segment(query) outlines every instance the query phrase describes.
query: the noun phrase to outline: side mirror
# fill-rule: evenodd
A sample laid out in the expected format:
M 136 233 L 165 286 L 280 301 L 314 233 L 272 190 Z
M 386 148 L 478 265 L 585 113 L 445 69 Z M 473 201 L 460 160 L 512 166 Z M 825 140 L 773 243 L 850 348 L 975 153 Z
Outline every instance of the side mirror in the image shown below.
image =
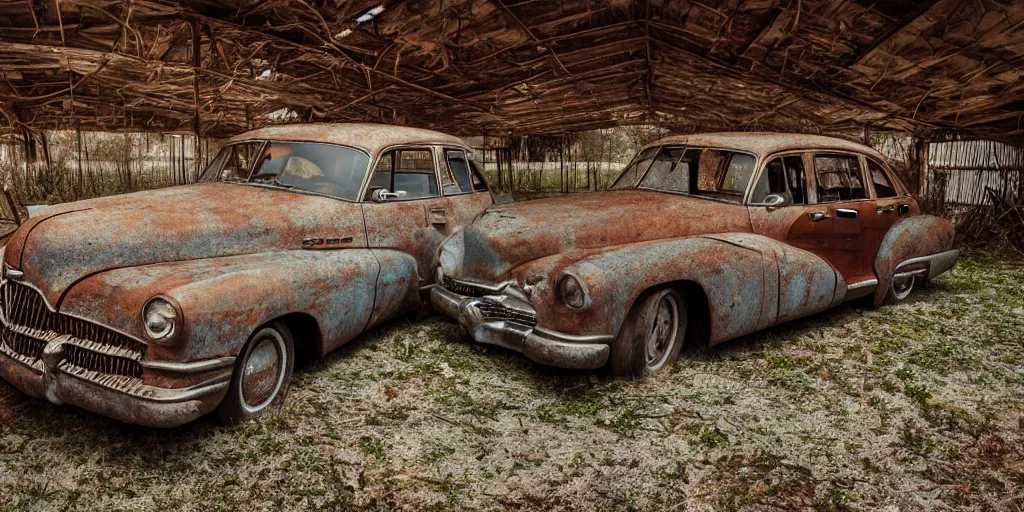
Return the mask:
M 372 195 L 372 200 L 379 203 L 404 197 L 407 193 L 404 191 L 389 192 L 387 189 L 381 188 L 374 191 Z

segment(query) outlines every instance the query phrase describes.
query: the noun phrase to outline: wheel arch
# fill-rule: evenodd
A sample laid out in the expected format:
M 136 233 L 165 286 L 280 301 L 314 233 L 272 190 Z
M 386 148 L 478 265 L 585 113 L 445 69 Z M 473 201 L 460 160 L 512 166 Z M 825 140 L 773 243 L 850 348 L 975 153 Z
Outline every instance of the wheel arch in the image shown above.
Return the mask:
M 296 359 L 296 365 L 307 364 L 326 355 L 320 323 L 314 316 L 307 312 L 293 312 L 282 315 L 259 326 L 250 334 L 250 338 L 262 329 L 280 322 L 287 327 L 291 333 L 294 344 Z

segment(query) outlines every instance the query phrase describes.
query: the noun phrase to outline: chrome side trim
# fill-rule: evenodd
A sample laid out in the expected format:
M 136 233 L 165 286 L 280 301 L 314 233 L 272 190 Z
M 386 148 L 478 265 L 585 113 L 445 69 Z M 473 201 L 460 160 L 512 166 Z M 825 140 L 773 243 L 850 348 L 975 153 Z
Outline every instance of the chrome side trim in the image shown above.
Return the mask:
M 179 373 L 199 373 L 223 368 L 234 367 L 236 357 L 225 357 L 223 358 L 213 359 L 184 363 L 153 361 L 142 361 L 141 364 L 144 369 L 149 369 L 174 372 Z
M 551 340 L 569 343 L 576 343 L 587 344 L 598 343 L 602 344 L 606 343 L 610 343 L 614 340 L 615 336 L 611 335 L 595 335 L 575 336 L 562 333 L 539 327 L 535 327 L 534 332 L 538 335 Z
M 869 287 L 873 287 L 878 285 L 878 279 L 870 279 L 847 285 L 847 292 L 851 291 Z

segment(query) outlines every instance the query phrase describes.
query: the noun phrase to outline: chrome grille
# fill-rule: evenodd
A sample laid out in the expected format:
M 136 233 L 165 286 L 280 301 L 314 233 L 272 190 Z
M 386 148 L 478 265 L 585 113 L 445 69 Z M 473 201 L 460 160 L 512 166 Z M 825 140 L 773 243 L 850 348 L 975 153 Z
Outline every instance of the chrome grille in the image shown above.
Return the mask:
M 65 345 L 66 354 L 60 368 L 81 370 L 70 372 L 77 374 L 87 373 L 94 377 L 87 380 L 103 380 L 102 375 L 123 377 L 135 384 L 142 376 L 141 360 L 146 347 L 136 340 L 112 330 L 77 318 L 51 311 L 40 293 L 31 287 L 12 281 L 2 284 L 0 294 L 2 298 L 3 320 L 0 324 L 0 347 L 4 352 L 31 366 L 37 364 L 47 343 L 65 334 L 71 338 Z
M 442 286 L 447 290 L 463 296 L 477 298 L 495 293 L 486 289 L 457 281 L 446 275 L 442 279 Z
M 530 326 L 536 326 L 537 322 L 535 315 L 530 313 L 515 309 L 495 300 L 484 298 L 477 306 L 485 319 L 499 319 L 512 321 Z

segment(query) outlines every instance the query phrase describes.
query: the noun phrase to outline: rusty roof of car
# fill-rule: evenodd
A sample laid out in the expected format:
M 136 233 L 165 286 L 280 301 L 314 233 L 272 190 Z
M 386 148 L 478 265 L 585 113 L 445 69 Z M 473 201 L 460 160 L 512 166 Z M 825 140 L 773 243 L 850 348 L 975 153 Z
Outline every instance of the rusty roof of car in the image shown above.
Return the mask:
M 321 142 L 337 144 L 360 148 L 372 154 L 390 146 L 408 144 L 442 143 L 464 147 L 468 147 L 464 141 L 456 137 L 432 130 L 382 124 L 362 123 L 302 123 L 271 126 L 242 133 L 231 138 L 229 142 L 252 139 Z
M 817 135 L 769 132 L 718 132 L 710 133 L 668 136 L 648 145 L 653 146 L 667 144 L 682 144 L 698 146 L 706 146 L 747 151 L 760 155 L 764 155 L 782 151 L 809 149 L 813 150 L 824 149 L 858 152 L 868 154 L 880 159 L 885 158 L 875 150 L 862 144 L 843 139 Z

